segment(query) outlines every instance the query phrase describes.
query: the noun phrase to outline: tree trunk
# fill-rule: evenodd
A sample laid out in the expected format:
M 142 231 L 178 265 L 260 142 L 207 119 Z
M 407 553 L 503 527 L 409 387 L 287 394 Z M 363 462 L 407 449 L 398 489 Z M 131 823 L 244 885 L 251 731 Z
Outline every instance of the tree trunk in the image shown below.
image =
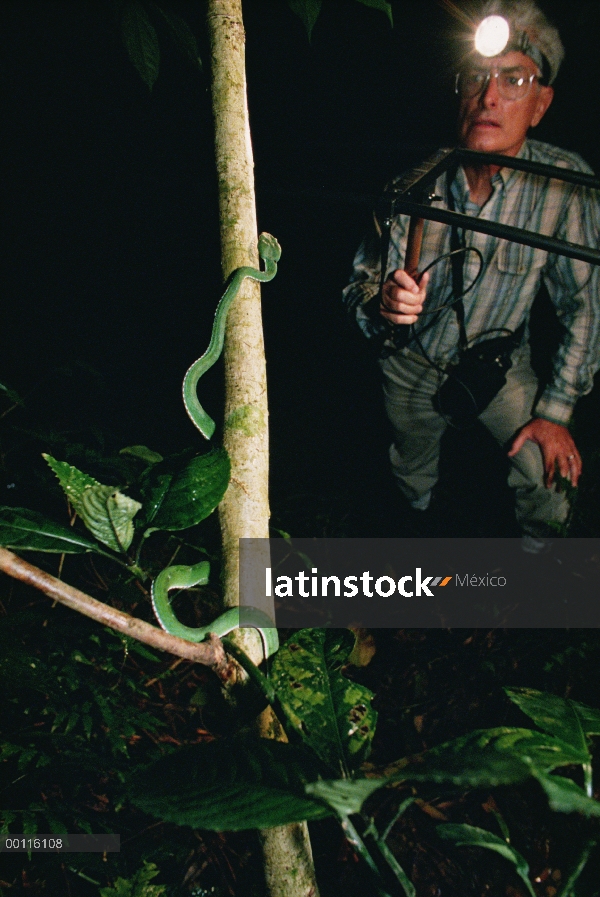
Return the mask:
M 219 509 L 224 559 L 223 589 L 225 606 L 239 605 L 239 538 L 267 538 L 269 514 L 268 495 L 268 409 L 259 284 L 247 278 L 228 315 L 225 346 L 225 412 L 224 443 L 232 462 L 232 480 Z M 245 37 L 240 0 L 209 0 L 207 13 L 211 47 L 212 97 L 215 126 L 215 152 L 219 190 L 220 228 L 223 276 L 227 277 L 234 269 L 244 265 L 258 266 L 257 230 L 252 151 L 248 118 L 245 72 Z M 303 824 L 267 830 L 261 833 L 267 887 L 270 897 L 318 897 L 307 825 Z M 246 629 L 242 646 L 257 661 L 260 657 L 248 638 L 255 634 Z M 262 734 L 274 737 L 275 721 L 267 717 L 261 721 Z
M 260 285 L 247 278 L 228 315 L 225 344 L 225 414 L 224 443 L 232 462 L 232 482 L 219 509 L 224 551 L 224 595 L 226 606 L 237 606 L 239 563 L 238 538 L 243 537 L 268 538 L 268 415 L 265 362 L 260 301 Z M 249 265 L 258 268 L 257 230 L 252 151 L 248 118 L 245 75 L 245 38 L 241 10 L 241 0 L 209 0 L 208 20 L 211 42 L 212 91 L 215 126 L 215 151 L 219 191 L 221 249 L 224 279 L 238 266 Z

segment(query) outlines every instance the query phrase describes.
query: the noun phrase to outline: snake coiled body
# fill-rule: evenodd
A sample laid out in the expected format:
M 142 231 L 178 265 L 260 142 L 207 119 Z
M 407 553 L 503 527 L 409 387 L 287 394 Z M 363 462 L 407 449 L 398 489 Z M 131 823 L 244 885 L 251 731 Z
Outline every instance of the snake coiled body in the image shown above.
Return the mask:
M 188 589 L 198 585 L 204 585 L 208 583 L 210 568 L 209 562 L 203 561 L 195 565 L 173 565 L 162 571 L 153 581 L 151 591 L 152 603 L 155 614 L 162 628 L 169 633 L 194 643 L 203 641 L 211 632 L 222 638 L 240 626 L 240 609 L 236 607 L 230 609 L 221 615 L 212 623 L 204 627 L 188 627 L 180 622 L 172 609 L 168 593 L 171 588 Z M 255 608 L 243 608 L 243 626 L 257 629 L 261 638 L 266 659 L 279 649 L 278 636 L 272 620 L 263 612 Z
M 216 309 L 210 343 L 204 354 L 190 366 L 183 381 L 183 401 L 189 417 L 205 438 L 210 440 L 215 430 L 215 422 L 202 408 L 197 395 L 197 385 L 200 378 L 218 360 L 223 348 L 227 314 L 245 278 L 267 283 L 275 277 L 281 249 L 277 240 L 269 234 L 263 233 L 258 238 L 258 250 L 265 266 L 264 271 L 248 266 L 240 267 L 233 273 Z M 162 571 L 153 581 L 151 592 L 153 609 L 162 628 L 169 633 L 195 643 L 203 641 L 211 632 L 222 638 L 240 626 L 240 609 L 235 607 L 228 610 L 207 626 L 196 628 L 186 626 L 179 621 L 170 605 L 169 590 L 174 588 L 187 589 L 208 583 L 210 567 L 208 562 L 204 561 L 194 565 L 173 565 Z M 272 620 L 263 612 L 255 608 L 245 607 L 243 611 L 243 623 L 245 627 L 255 628 L 261 636 L 265 659 L 275 653 L 279 648 L 278 634 Z

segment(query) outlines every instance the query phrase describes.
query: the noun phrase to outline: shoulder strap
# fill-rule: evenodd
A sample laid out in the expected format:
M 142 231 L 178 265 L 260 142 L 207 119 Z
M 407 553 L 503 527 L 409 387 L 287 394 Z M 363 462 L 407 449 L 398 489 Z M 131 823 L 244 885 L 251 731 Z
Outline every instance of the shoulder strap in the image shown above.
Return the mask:
M 450 240 L 450 250 L 455 253 L 451 255 L 452 287 L 454 299 L 452 305 L 456 313 L 459 332 L 459 347 L 462 352 L 468 347 L 468 340 L 465 325 L 465 315 L 462 297 L 464 290 L 464 262 L 465 254 L 457 251 L 465 247 L 464 235 L 460 235 L 454 223 L 451 227 Z M 448 207 L 450 211 L 455 211 L 455 204 L 451 186 L 458 169 L 454 168 L 447 175 Z

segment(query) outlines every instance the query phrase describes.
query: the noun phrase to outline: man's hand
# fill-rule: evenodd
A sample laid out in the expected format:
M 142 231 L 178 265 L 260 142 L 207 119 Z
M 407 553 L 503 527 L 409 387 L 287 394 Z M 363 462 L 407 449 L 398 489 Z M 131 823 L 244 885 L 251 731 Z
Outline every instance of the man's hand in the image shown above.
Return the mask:
M 574 441 L 568 429 L 563 426 L 541 418 L 534 418 L 520 430 L 508 453 L 509 458 L 515 456 L 528 439 L 540 445 L 545 472 L 545 484 L 548 488 L 552 485 L 556 471 L 563 477 L 569 479 L 576 488 L 582 469 L 582 461 Z
M 422 310 L 426 295 L 426 288 L 429 281 L 429 274 L 423 274 L 418 283 L 405 271 L 397 269 L 384 284 L 382 292 L 382 302 L 380 306 L 380 314 L 393 324 L 403 324 L 407 325 L 415 323 Z

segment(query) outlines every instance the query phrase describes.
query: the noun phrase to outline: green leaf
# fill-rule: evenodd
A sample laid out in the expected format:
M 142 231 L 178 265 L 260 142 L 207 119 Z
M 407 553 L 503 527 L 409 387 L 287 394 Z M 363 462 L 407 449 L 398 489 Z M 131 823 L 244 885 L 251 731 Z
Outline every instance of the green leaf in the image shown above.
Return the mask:
M 101 888 L 99 892 L 102 897 L 164 897 L 166 886 L 162 885 L 153 885 L 149 883 L 159 874 L 159 870 L 155 864 L 144 861 L 144 866 L 130 879 L 117 878 L 113 887 Z
M 512 701 L 542 729 L 552 734 L 559 734 L 563 741 L 575 744 L 584 744 L 581 737 L 582 732 L 587 736 L 600 735 L 600 711 L 583 704 L 548 693 L 526 688 L 504 688 L 505 692 Z
M 578 702 L 572 702 L 574 710 L 578 715 L 580 719 L 582 727 L 587 736 L 600 736 L 600 711 L 589 707 Z
M 33 812 L 24 811 L 22 812 L 23 830 L 23 834 L 28 835 L 33 835 L 37 834 L 39 830 L 38 825 L 35 814 Z
M 48 454 L 42 455 L 56 475 L 71 504 L 86 526 L 99 541 L 118 552 L 126 551 L 131 543 L 134 533 L 133 518 L 142 507 L 140 503 L 121 493 L 116 487 L 103 485 L 90 476 L 65 462 L 58 461 Z
M 9 834 L 9 829 L 11 824 L 16 820 L 17 816 L 15 812 L 8 810 L 4 810 L 2 813 L 2 818 L 0 830 L 0 833 L 5 834 Z
M 231 471 L 229 456 L 223 447 L 219 447 L 206 454 L 193 458 L 181 469 L 174 469 L 172 462 L 164 462 L 152 468 L 144 486 L 144 495 L 148 497 L 145 520 L 146 524 L 151 523 L 153 528 L 171 531 L 181 530 L 196 525 L 210 515 L 221 501 L 229 483 Z
M 75 530 L 61 525 L 49 520 L 39 513 L 23 508 L 0 507 L 0 545 L 6 548 L 24 551 L 29 550 L 56 553 L 83 553 L 92 551 L 102 553 L 102 550 L 98 544 L 79 534 Z
M 357 0 L 364 5 L 381 11 L 386 14 L 393 28 L 393 17 L 391 3 L 386 0 Z
M 581 751 L 586 757 L 582 762 L 586 789 L 589 797 L 593 795 L 592 774 L 592 758 L 589 748 L 588 737 L 594 734 L 600 734 L 600 713 L 582 704 L 551 694 L 525 688 L 506 688 L 505 691 L 511 700 L 542 729 L 546 732 L 559 735 L 562 740 Z
M 453 841 L 457 846 L 480 847 L 494 851 L 509 861 L 514 867 L 532 897 L 537 897 L 529 879 L 529 867 L 524 857 L 501 838 L 483 829 L 465 824 L 442 824 L 437 827 L 436 831 L 443 839 Z
M 127 455 L 136 458 L 145 462 L 149 465 L 153 465 L 163 461 L 163 456 L 143 445 L 134 445 L 122 448 L 118 453 L 122 455 Z
M 322 4 L 322 0 L 288 0 L 288 4 L 294 13 L 300 17 L 307 31 L 309 41 L 312 36 L 312 31 L 321 11 Z
M 493 729 L 477 730 L 465 736 L 431 749 L 421 754 L 402 760 L 386 769 L 386 776 L 398 780 L 431 781 L 442 783 L 450 783 L 462 787 L 490 787 L 524 781 L 528 776 L 543 774 L 557 767 L 585 762 L 586 754 L 560 740 L 530 729 L 501 727 Z
M 81 516 L 80 511 L 82 497 L 85 490 L 90 487 L 100 485 L 97 480 L 65 462 L 57 460 L 49 454 L 43 453 L 41 454 L 56 475 L 62 488 L 71 504 L 77 513 Z
M 188 25 L 181 17 L 170 11 L 166 10 L 154 3 L 153 7 L 162 15 L 166 22 L 173 38 L 178 47 L 188 58 L 188 59 L 202 71 L 203 66 L 199 54 L 198 45 L 195 37 L 192 31 Z
M 157 35 L 154 27 L 150 21 L 143 5 L 137 0 L 128 0 L 123 9 L 121 25 L 122 40 L 131 61 L 148 87 L 151 91 L 158 76 L 160 57 L 160 53 Z
M 527 688 L 505 688 L 508 697 L 545 732 L 558 736 L 565 742 L 587 754 L 588 760 L 591 759 L 586 738 L 588 734 L 600 734 L 600 713 L 570 700 L 551 694 Z M 587 731 L 590 726 L 592 731 Z
M 555 811 L 567 813 L 577 812 L 588 817 L 600 817 L 600 802 L 586 795 L 585 791 L 569 778 L 558 776 L 538 774 L 536 778 L 547 795 L 550 807 Z
M 133 518 L 142 506 L 140 503 L 126 496 L 113 487 L 98 485 L 85 490 L 82 496 L 80 512 L 80 516 L 87 527 L 99 541 L 116 551 L 126 551 L 132 541 L 134 533 Z
M 173 479 L 174 474 L 163 469 L 162 472 L 158 472 L 154 469 L 151 469 L 142 476 L 140 490 L 143 501 L 143 509 L 142 514 L 138 517 L 136 522 L 139 527 L 146 528 L 152 523 L 164 499 Z
M 355 639 L 350 630 L 307 629 L 295 634 L 279 651 L 273 661 L 272 678 L 278 699 L 290 724 L 329 768 L 344 775 L 361 764 L 368 753 L 375 730 L 377 715 L 371 705 L 373 695 L 367 688 L 344 677 L 341 670 L 353 648 Z
M 319 771 L 314 762 L 303 750 L 288 744 L 262 739 L 235 738 L 188 746 L 160 760 L 135 778 L 131 791 L 131 800 L 143 810 L 157 817 L 177 824 L 218 831 L 229 831 L 279 826 L 304 820 L 322 818 L 332 813 L 319 802 L 305 795 L 304 784 L 317 779 Z
M 129 880 L 118 877 L 115 882 L 114 886 L 109 888 L 101 888 L 99 894 L 100 892 L 101 897 L 131 897 L 132 887 Z
M 361 812 L 364 801 L 373 793 L 390 783 L 384 779 L 339 779 L 337 780 L 322 780 L 306 784 L 305 789 L 306 793 L 327 803 L 339 817 L 344 817 Z

